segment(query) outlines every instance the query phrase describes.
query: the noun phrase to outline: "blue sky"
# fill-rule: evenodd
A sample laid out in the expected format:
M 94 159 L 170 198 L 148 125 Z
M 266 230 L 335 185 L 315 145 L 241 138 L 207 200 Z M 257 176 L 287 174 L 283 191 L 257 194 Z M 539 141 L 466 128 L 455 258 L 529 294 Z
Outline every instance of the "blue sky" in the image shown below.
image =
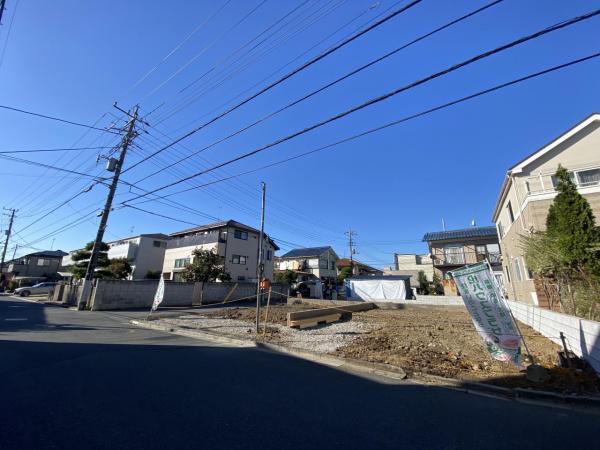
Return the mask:
M 279 76 L 327 48 L 396 3 L 385 0 L 371 10 L 372 0 L 247 1 L 161 2 L 152 0 L 117 2 L 19 0 L 0 73 L 0 103 L 101 127 L 124 118 L 111 104 L 117 100 L 124 109 L 139 103 L 143 115 L 164 104 L 147 117 L 149 134 L 142 133 L 126 160 L 126 167 L 223 110 L 223 104 L 242 93 L 257 91 L 251 87 L 286 64 Z M 449 108 L 326 151 L 225 182 L 171 197 L 210 216 L 235 220 L 259 227 L 260 181 L 268 183 L 266 231 L 283 242 L 283 252 L 294 244 L 307 246 L 332 245 L 341 257 L 348 254 L 344 230 L 356 230 L 358 259 L 378 267 L 393 264 L 393 253 L 424 252 L 427 246 L 419 241 L 425 232 L 439 230 L 444 217 L 448 228 L 466 228 L 474 218 L 478 225 L 488 225 L 506 168 L 600 108 L 600 60 L 592 61 Z M 599 7 L 596 1 L 549 2 L 506 0 L 472 18 L 419 43 L 263 123 L 169 170 L 163 170 L 139 184 L 149 190 L 256 148 L 383 93 L 529 33 Z M 192 182 L 202 183 L 274 162 L 508 80 L 599 51 L 600 18 L 596 17 L 492 57 L 404 93 L 215 173 L 201 176 Z M 426 0 L 187 139 L 123 176 L 132 183 L 186 154 L 211 143 L 357 67 L 488 2 Z M 30 226 L 46 212 L 91 184 L 87 179 L 0 159 L 0 206 L 18 208 L 14 243 L 25 246 L 18 254 L 30 252 L 32 248 L 74 249 L 93 239 L 98 219 L 91 212 L 101 207 L 107 190 L 100 185 Z M 116 136 L 0 109 L 0 151 L 115 145 Z M 190 225 L 119 207 L 111 214 L 105 241 L 146 232 L 174 232 Z M 94 149 L 75 152 L 16 155 L 84 173 L 107 175 Z M 213 221 L 205 216 L 171 207 L 168 203 L 146 202 L 140 207 L 187 222 L 201 224 Z M 234 52 L 268 27 L 275 34 L 245 57 L 250 46 Z M 9 0 L 0 34 L 0 50 L 5 43 L 15 1 Z M 79 225 L 43 239 L 43 237 L 81 217 Z M 121 186 L 115 204 L 134 196 Z M 197 28 L 196 32 L 160 65 L 156 65 Z M 212 71 L 190 88 L 180 91 L 213 67 Z M 258 5 L 257 9 L 230 32 L 230 28 Z M 190 186 L 184 183 L 162 194 Z M 336 34 L 323 41 L 329 34 L 349 23 Z M 280 18 L 298 6 L 286 20 Z

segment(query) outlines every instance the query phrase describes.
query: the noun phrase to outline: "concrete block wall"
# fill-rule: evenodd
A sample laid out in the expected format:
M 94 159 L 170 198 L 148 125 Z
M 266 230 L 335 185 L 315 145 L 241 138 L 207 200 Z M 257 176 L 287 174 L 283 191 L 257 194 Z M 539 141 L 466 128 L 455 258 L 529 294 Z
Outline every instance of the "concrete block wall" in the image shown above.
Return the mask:
M 110 310 L 144 308 L 150 309 L 158 286 L 159 280 L 141 280 L 137 281 L 117 280 L 97 280 L 91 298 L 91 310 Z M 223 302 L 234 286 L 237 286 L 227 300 L 231 301 L 248 297 L 252 298 L 256 293 L 256 283 L 187 283 L 166 281 L 164 299 L 160 306 L 188 306 Z M 289 293 L 289 284 L 273 284 L 272 288 L 274 292 L 281 292 L 285 294 Z M 272 301 L 276 301 L 280 295 L 273 293 Z
M 562 346 L 560 338 L 560 331 L 564 334 L 567 340 L 567 344 L 574 353 L 588 361 L 596 371 L 600 374 L 600 323 L 540 308 L 536 306 L 518 302 L 508 301 L 509 306 L 516 319 L 529 326 L 556 343 Z
M 252 299 L 251 297 L 256 295 L 256 283 L 246 282 L 225 282 L 221 283 L 204 283 L 201 296 L 201 303 L 204 304 L 218 303 L 223 302 L 226 297 L 229 302 L 246 298 Z M 281 298 L 285 300 L 285 296 L 289 295 L 289 285 L 281 283 L 273 283 L 271 287 L 272 291 L 271 301 L 277 301 Z M 236 286 L 235 290 L 229 295 L 234 286 Z
M 94 288 L 91 299 L 91 310 L 108 310 L 142 308 L 150 308 L 152 304 L 159 282 L 158 280 L 129 281 L 125 280 L 98 280 Z M 164 299 L 160 306 L 191 306 L 193 297 L 194 287 L 194 283 L 179 283 L 166 281 L 165 284 L 165 290 Z

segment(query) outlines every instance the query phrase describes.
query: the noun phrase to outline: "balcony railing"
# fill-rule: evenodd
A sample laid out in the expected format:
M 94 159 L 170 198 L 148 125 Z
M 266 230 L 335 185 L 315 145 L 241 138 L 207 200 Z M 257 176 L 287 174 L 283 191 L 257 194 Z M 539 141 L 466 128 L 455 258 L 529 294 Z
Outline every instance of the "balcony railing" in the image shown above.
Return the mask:
M 468 264 L 472 264 L 488 260 L 492 265 L 501 263 L 501 254 L 497 252 L 478 253 L 471 251 L 472 252 L 466 251 L 462 252 L 454 252 L 442 254 L 433 254 L 433 262 L 434 266 L 460 266 Z
M 220 241 L 219 236 L 219 232 L 210 232 L 206 234 L 192 235 L 180 237 L 171 238 L 167 243 L 167 249 L 184 247 L 201 245 L 215 243 Z

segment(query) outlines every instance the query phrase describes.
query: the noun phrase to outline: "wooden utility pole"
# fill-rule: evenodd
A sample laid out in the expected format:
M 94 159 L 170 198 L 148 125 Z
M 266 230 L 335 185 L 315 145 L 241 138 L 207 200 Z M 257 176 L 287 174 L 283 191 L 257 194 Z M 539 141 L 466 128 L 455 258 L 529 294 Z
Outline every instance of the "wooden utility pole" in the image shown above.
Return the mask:
M 114 166 L 114 174 L 105 203 L 97 233 L 91 253 L 83 284 L 81 295 L 78 304 L 78 309 L 83 310 L 87 305 L 91 291 L 93 276 L 94 275 L 109 215 L 112 207 L 112 204 L 127 151 L 130 144 L 137 135 L 135 128 L 139 107 L 135 106 L 127 126 L 126 133 L 122 139 L 120 155 Z M 111 162 L 109 159 L 108 170 L 112 169 Z
M 349 256 L 350 261 L 351 275 L 354 275 L 354 265 L 353 261 L 354 247 L 354 242 L 353 238 L 356 234 L 356 232 L 352 231 L 351 227 L 348 231 L 344 233 L 348 236 L 349 246 L 350 258 Z
M 256 331 L 258 335 L 260 324 L 260 304 L 262 295 L 261 288 L 261 283 L 264 273 L 264 263 L 263 261 L 264 257 L 263 253 L 264 229 L 265 212 L 266 192 L 266 186 L 265 182 L 261 182 L 262 188 L 262 196 L 261 219 L 261 226 L 259 240 L 258 262 L 257 267 L 257 278 L 256 311 Z
M 8 230 L 6 232 L 6 236 L 4 244 L 1 258 L 0 263 L 0 277 L 2 274 L 2 270 L 4 266 L 5 258 L 10 237 L 12 231 L 12 227 L 16 210 L 12 208 L 11 212 Z M 0 281 L 0 285 L 3 286 L 4 284 L 4 276 Z

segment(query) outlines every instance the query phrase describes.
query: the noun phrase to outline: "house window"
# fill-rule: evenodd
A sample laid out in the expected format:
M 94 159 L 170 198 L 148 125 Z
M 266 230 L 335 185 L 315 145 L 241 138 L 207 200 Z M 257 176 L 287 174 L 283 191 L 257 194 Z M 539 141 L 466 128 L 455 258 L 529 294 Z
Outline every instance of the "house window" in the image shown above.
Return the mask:
M 520 264 L 520 260 L 519 258 L 515 258 L 514 261 L 515 274 L 516 280 L 520 282 L 521 281 L 523 280 L 522 274 L 522 270 Z
M 236 229 L 234 232 L 234 237 L 238 239 L 247 240 L 248 240 L 248 233 L 245 231 L 240 230 Z
M 505 266 L 506 276 L 507 276 L 507 280 L 510 284 L 511 280 L 509 266 L 507 266 L 509 265 Z
M 232 255 L 232 262 L 233 264 L 237 264 L 246 265 L 247 260 L 247 256 L 239 255 Z
M 272 252 L 271 250 L 267 250 L 266 255 L 266 259 L 267 261 L 271 261 L 272 257 Z
M 326 269 L 328 268 L 328 264 L 327 260 L 319 260 L 319 268 L 322 269 Z
M 511 202 L 509 201 L 507 205 L 507 208 L 509 215 L 511 225 L 514 222 L 515 218 L 514 219 L 514 214 Z
M 581 187 L 600 185 L 600 168 L 593 169 L 587 170 L 577 172 L 577 176 L 579 183 L 578 183 Z
M 317 259 L 309 259 L 308 262 L 308 268 L 315 269 L 317 269 L 319 266 L 319 260 Z
M 465 264 L 464 250 L 462 245 L 448 245 L 443 248 L 445 264 Z
M 577 180 L 574 172 L 570 171 L 569 170 L 568 174 L 571 181 L 575 184 L 577 184 Z M 558 180 L 555 175 L 552 175 L 551 178 L 552 184 L 554 188 L 556 188 L 558 184 Z
M 336 269 L 335 262 L 336 261 L 330 261 L 330 270 L 334 270 Z
M 163 279 L 166 280 L 171 280 L 171 272 L 164 272 L 162 275 Z
M 174 266 L 176 268 L 183 268 L 188 265 L 190 264 L 190 258 L 182 258 L 178 259 L 175 259 Z
M 164 245 L 162 241 L 154 240 L 153 242 L 153 246 L 159 248 Z M 165 245 L 166 247 L 166 242 Z
M 181 282 L 185 281 L 181 272 L 175 272 L 173 275 L 173 281 L 177 282 Z
M 40 266 L 46 267 L 50 266 L 50 261 L 49 259 L 39 258 L 37 261 L 37 265 Z

